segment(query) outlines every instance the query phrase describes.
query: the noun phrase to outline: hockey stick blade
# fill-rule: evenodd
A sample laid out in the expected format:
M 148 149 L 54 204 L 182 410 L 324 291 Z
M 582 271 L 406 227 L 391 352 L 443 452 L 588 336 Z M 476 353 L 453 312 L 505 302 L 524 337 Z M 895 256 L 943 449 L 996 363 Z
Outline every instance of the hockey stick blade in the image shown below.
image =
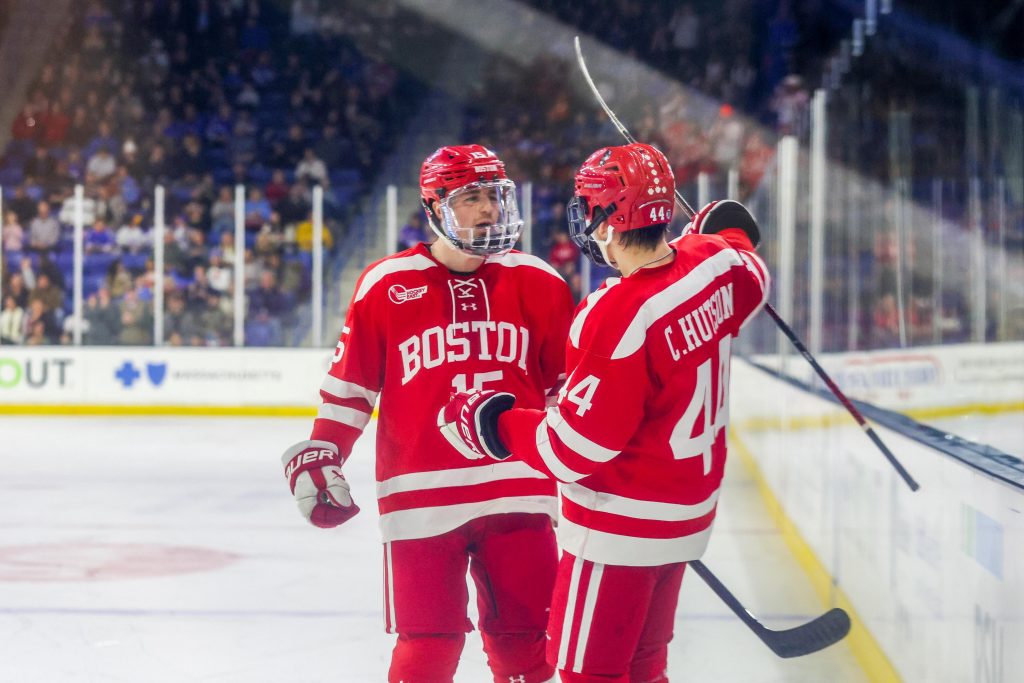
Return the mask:
M 807 655 L 824 649 L 838 642 L 849 633 L 851 626 L 849 615 L 841 608 L 834 608 L 809 622 L 790 629 L 780 630 L 770 630 L 757 620 L 701 561 L 696 560 L 688 563 L 693 569 L 742 621 L 780 658 L 791 658 Z
M 770 304 L 765 303 L 765 309 L 783 333 L 811 366 L 844 408 L 848 411 L 872 442 L 895 469 L 912 492 L 920 489 L 918 484 L 854 406 L 817 361 L 795 333 Z M 577 35 L 573 41 L 578 65 L 593 95 L 612 123 L 628 143 L 636 143 L 635 139 L 606 102 L 597 87 L 591 76 L 581 49 L 580 39 Z M 681 208 L 692 219 L 695 215 L 695 211 L 677 187 L 674 192 L 675 198 Z

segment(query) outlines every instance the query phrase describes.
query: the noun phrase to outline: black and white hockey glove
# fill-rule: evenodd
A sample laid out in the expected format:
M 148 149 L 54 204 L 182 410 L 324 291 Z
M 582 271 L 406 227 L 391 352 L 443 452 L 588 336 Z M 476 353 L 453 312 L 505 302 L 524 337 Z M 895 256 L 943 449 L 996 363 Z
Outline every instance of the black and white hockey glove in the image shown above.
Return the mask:
M 469 459 L 479 459 L 487 456 L 499 460 L 505 460 L 511 454 L 498 437 L 498 417 L 513 406 L 515 398 L 512 394 L 503 392 L 472 390 L 455 394 L 450 401 L 438 414 L 437 425 L 442 435 L 460 454 Z
M 761 239 L 759 228 L 755 218 L 743 204 L 734 200 L 720 200 L 710 202 L 697 213 L 692 220 L 683 230 L 682 235 L 697 233 L 706 234 L 714 234 L 730 228 L 737 228 L 744 231 L 756 249 Z

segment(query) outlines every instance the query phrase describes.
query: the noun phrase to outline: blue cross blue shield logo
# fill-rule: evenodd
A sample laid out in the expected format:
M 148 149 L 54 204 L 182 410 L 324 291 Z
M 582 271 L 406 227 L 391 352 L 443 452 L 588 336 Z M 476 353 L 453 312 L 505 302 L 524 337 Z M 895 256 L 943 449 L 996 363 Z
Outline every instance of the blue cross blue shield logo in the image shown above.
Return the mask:
M 147 363 L 146 366 L 147 375 L 152 384 L 157 387 L 161 385 L 166 377 L 167 365 L 166 363 Z

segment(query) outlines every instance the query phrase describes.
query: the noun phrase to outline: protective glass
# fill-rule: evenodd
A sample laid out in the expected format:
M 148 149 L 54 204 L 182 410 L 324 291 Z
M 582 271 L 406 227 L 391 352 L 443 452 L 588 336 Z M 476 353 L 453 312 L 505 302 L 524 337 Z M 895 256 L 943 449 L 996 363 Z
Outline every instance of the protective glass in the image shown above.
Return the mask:
M 520 217 L 515 190 L 515 184 L 510 180 L 471 183 L 455 190 L 440 202 L 440 211 L 444 235 L 457 248 L 466 253 L 483 256 L 504 254 L 511 250 L 522 233 L 523 221 Z

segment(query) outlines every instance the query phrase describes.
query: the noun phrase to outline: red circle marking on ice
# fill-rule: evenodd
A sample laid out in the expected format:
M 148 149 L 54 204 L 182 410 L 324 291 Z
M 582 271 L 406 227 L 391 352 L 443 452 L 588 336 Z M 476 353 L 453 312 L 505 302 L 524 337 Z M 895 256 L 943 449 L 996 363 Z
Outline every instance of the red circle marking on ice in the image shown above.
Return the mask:
M 214 570 L 224 567 L 240 558 L 235 554 L 198 547 L 186 547 L 149 544 L 70 543 L 11 546 L 0 546 L 0 581 L 15 582 L 57 582 L 113 580 L 131 578 L 145 578 Z

